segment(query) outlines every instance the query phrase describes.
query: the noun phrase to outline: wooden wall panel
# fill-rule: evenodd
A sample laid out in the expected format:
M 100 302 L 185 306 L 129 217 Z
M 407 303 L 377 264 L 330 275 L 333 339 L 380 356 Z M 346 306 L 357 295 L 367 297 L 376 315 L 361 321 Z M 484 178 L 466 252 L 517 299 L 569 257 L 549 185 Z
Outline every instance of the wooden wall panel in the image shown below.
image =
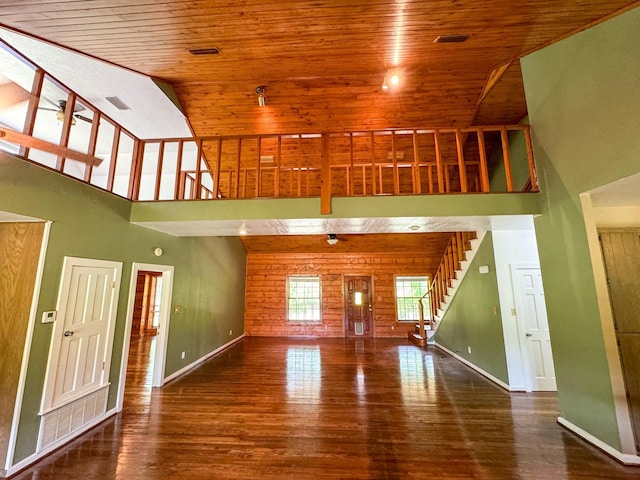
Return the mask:
M 373 337 L 406 337 L 408 331 L 414 328 L 412 324 L 397 324 L 395 314 L 394 275 L 432 275 L 433 260 L 429 255 L 400 253 L 390 254 L 381 253 L 359 254 L 352 253 L 336 254 L 249 254 L 247 258 L 247 273 L 245 305 L 245 334 L 252 336 L 284 336 L 307 335 L 334 337 L 343 337 L 343 276 L 348 275 L 371 275 L 373 284 L 374 314 Z M 309 324 L 289 323 L 286 319 L 286 280 L 288 275 L 320 275 L 322 283 L 322 324 Z
M 0 465 L 4 465 L 11 425 L 27 331 L 41 245 L 44 229 L 44 223 L 0 223 L 0 387 L 2 408 L 0 408 Z

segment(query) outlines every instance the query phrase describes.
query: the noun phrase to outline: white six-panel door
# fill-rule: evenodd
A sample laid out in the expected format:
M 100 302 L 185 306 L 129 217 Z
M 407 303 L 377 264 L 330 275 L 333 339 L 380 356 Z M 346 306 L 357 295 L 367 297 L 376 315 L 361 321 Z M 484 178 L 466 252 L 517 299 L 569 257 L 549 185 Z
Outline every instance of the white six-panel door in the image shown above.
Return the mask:
M 57 319 L 55 324 L 48 368 L 43 410 L 55 408 L 105 385 L 108 381 L 121 271 L 121 263 L 66 257 L 64 265 L 57 308 Z

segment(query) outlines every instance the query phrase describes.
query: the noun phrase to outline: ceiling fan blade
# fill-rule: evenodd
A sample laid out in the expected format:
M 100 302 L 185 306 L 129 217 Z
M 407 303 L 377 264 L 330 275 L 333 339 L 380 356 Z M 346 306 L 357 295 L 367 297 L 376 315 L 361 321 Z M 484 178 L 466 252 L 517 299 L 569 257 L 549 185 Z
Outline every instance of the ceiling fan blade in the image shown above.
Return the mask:
M 41 95 L 40 100 L 43 100 L 51 105 L 57 109 L 54 111 L 60 110 L 60 106 L 58 102 L 55 102 Z M 41 108 L 44 109 L 44 107 Z
M 43 107 L 38 107 L 38 110 L 51 111 L 56 112 L 61 111 L 58 109 L 49 108 Z
M 82 120 L 88 123 L 92 123 L 93 121 L 93 119 L 82 115 L 76 114 L 74 114 L 74 117 L 80 120 Z

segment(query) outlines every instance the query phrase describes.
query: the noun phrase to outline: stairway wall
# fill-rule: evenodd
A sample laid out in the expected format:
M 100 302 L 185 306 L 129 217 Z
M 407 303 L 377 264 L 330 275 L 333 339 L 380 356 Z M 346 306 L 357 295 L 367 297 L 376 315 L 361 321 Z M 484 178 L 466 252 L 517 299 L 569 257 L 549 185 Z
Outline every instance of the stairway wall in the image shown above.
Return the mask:
M 487 232 L 467 272 L 465 277 L 442 320 L 434 338 L 436 344 L 443 347 L 461 357 L 506 384 L 508 383 L 508 374 L 500 309 L 500 303 L 491 231 Z M 489 265 L 489 273 L 481 274 L 477 268 L 482 265 Z

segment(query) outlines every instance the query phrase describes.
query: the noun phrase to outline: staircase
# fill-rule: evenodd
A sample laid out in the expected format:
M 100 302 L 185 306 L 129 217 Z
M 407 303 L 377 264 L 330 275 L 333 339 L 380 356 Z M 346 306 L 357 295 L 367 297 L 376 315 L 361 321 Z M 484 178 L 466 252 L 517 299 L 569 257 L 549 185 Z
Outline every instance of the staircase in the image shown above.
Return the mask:
M 427 292 L 419 299 L 420 321 L 415 327 L 414 331 L 407 332 L 409 340 L 416 345 L 424 347 L 436 332 L 437 328 L 466 273 L 473 257 L 484 236 L 484 231 L 479 235 L 475 232 L 454 232 L 444 253 L 442 260 L 435 274 Z M 430 299 L 427 318 L 425 318 L 423 301 L 430 296 Z

